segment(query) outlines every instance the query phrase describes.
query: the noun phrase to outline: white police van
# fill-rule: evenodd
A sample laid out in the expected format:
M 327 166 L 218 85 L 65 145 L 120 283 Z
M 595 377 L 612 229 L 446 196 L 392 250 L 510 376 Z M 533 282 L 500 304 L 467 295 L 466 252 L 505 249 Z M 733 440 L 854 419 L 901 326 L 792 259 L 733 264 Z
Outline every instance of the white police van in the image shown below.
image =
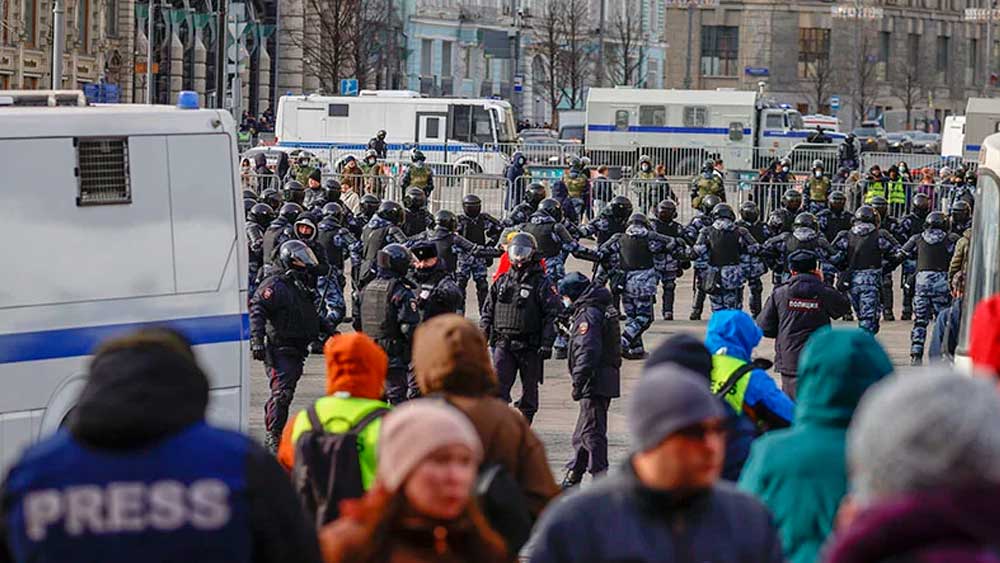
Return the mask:
M 0 91 L 0 168 L 3 172 L 3 203 L 0 207 L 0 254 L 8 274 L 0 290 L 0 466 L 10 466 L 23 447 L 58 428 L 72 408 L 83 385 L 90 353 L 99 342 L 149 324 L 174 327 L 190 339 L 211 380 L 210 421 L 244 430 L 248 419 L 249 379 L 247 296 L 247 253 L 242 202 L 236 168 L 237 147 L 234 123 L 228 112 L 197 109 L 197 97 L 185 92 L 178 107 L 133 105 L 87 105 L 82 93 L 67 91 Z
M 387 149 L 396 159 L 408 159 L 408 152 L 415 148 L 422 151 L 430 163 L 451 165 L 458 172 L 501 174 L 508 162 L 509 146 L 517 142 L 512 109 L 508 102 L 494 99 L 424 98 L 414 91 L 363 91 L 357 96 L 288 95 L 280 98 L 277 111 L 275 133 L 279 147 L 330 151 L 330 163 L 337 168 L 349 154 L 360 160 L 370 139 L 380 130 L 386 130 Z
M 1000 100 L 987 98 L 970 98 L 967 102 L 965 120 L 963 147 L 963 158 L 969 162 L 976 162 L 983 142 L 987 137 L 1000 131 Z

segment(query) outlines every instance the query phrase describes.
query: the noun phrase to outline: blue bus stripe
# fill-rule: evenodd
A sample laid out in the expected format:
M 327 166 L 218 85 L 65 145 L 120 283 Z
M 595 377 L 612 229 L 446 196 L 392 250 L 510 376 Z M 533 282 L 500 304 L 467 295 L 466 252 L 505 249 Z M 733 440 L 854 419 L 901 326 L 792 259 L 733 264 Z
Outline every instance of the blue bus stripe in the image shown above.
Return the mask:
M 981 145 L 966 145 L 965 150 L 969 152 L 979 152 L 981 148 Z
M 477 145 L 459 144 L 387 144 L 387 150 L 408 150 L 416 148 L 422 151 L 433 152 L 473 152 L 500 152 L 496 150 L 491 150 Z M 284 141 L 279 141 L 278 146 L 289 148 L 312 149 L 327 149 L 334 148 L 345 150 L 361 151 L 367 149 L 367 145 L 346 143 L 324 142 Z
M 249 317 L 245 314 L 224 315 L 162 320 L 145 322 L 81 327 L 32 332 L 0 334 L 0 364 L 85 356 L 91 354 L 99 344 L 108 339 L 151 326 L 167 326 L 181 332 L 194 345 L 236 342 L 249 339 Z

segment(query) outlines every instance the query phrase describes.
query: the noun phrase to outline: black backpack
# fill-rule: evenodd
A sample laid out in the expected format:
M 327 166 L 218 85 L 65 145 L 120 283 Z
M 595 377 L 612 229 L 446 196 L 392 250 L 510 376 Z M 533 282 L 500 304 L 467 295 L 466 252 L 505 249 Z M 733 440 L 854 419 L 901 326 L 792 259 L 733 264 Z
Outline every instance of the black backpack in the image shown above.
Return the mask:
M 301 434 L 295 445 L 295 460 L 291 475 L 293 485 L 310 521 L 319 527 L 339 517 L 339 505 L 342 500 L 360 498 L 365 492 L 362 480 L 359 451 L 359 436 L 369 424 L 389 412 L 388 408 L 376 408 L 343 433 L 332 433 L 325 430 L 313 405 L 306 410 L 312 428 Z

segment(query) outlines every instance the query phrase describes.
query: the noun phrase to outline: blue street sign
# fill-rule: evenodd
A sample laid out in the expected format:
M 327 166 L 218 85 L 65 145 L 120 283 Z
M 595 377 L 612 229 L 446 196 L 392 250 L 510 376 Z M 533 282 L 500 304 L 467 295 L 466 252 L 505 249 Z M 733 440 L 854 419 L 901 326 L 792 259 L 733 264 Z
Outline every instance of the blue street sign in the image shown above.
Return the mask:
M 344 96 L 357 96 L 359 93 L 359 86 L 358 79 L 341 79 L 340 84 L 340 94 Z
M 514 91 L 518 93 L 523 92 L 523 75 L 515 75 L 513 87 Z
M 831 110 L 836 110 L 840 109 L 841 105 L 841 100 L 839 96 L 835 95 L 830 97 L 829 103 Z
M 769 77 L 769 68 L 765 67 L 755 67 L 749 66 L 745 68 L 745 75 L 749 76 L 762 77 Z

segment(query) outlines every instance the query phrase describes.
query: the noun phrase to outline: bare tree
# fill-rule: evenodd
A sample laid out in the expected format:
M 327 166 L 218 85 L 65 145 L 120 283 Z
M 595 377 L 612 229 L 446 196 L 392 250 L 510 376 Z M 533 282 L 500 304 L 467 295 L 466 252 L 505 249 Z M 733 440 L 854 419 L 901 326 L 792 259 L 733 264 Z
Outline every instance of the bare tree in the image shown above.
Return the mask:
M 850 93 L 855 116 L 856 123 L 863 121 L 877 101 L 879 81 L 879 69 L 880 65 L 877 48 L 876 34 L 870 33 L 866 26 L 860 22 L 855 24 L 863 26 L 857 37 L 855 51 L 844 57 L 839 76 L 839 82 L 843 85 L 843 89 Z
M 562 27 L 564 31 L 564 45 L 561 55 L 561 66 L 565 82 L 562 93 L 569 105 L 570 109 L 576 109 L 583 106 L 583 95 L 587 80 L 592 75 L 591 68 L 591 61 L 587 51 L 588 40 L 589 4 L 588 0 L 562 0 Z
M 906 129 L 911 129 L 913 110 L 933 86 L 931 61 L 921 53 L 914 53 L 913 56 L 909 56 L 903 64 L 896 67 L 896 78 L 889 83 L 893 95 L 900 99 L 906 112 Z
M 547 99 L 551 111 L 553 125 L 558 127 L 558 107 L 564 96 L 562 86 L 565 82 L 563 68 L 563 44 L 565 36 L 563 25 L 563 16 L 567 0 L 546 0 L 533 23 L 536 38 L 535 51 L 542 57 L 544 81 L 538 85 Z
M 824 108 L 827 104 L 830 96 L 834 92 L 836 73 L 827 53 L 827 57 L 822 56 L 805 64 L 805 77 L 801 80 L 802 91 L 812 103 L 818 113 L 822 113 Z
M 606 62 L 609 76 L 619 85 L 636 85 L 639 79 L 639 71 L 641 67 L 642 30 L 639 18 L 631 16 L 630 11 L 631 2 L 624 1 L 614 7 L 610 27 L 610 39 L 611 47 L 606 54 Z

